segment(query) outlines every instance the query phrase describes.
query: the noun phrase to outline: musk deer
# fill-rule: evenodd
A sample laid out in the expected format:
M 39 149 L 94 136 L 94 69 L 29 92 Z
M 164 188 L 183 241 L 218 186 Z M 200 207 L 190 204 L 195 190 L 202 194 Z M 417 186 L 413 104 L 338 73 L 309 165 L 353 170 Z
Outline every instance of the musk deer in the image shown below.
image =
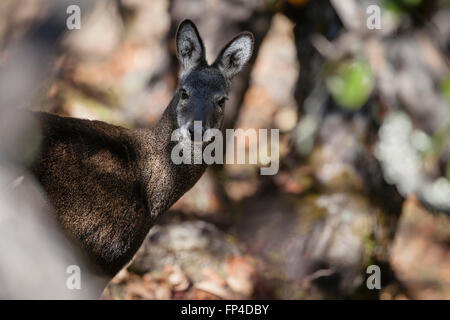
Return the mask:
M 43 135 L 40 154 L 31 169 L 46 192 L 59 222 L 92 263 L 107 277 L 112 277 L 129 262 L 140 246 L 156 219 L 197 182 L 206 169 L 206 164 L 174 164 L 171 160 L 171 151 L 175 143 L 171 138 L 172 131 L 179 129 L 184 133 L 182 139 L 193 139 L 194 121 L 202 121 L 203 129 L 214 128 L 222 130 L 225 103 L 232 79 L 250 59 L 253 48 L 253 35 L 248 32 L 240 33 L 223 48 L 214 63 L 210 65 L 206 62 L 204 45 L 195 25 L 188 19 L 179 25 L 176 36 L 176 53 L 181 66 L 178 88 L 161 118 L 153 127 L 145 129 L 129 129 L 101 122 L 65 117 L 44 113 L 36 113 Z

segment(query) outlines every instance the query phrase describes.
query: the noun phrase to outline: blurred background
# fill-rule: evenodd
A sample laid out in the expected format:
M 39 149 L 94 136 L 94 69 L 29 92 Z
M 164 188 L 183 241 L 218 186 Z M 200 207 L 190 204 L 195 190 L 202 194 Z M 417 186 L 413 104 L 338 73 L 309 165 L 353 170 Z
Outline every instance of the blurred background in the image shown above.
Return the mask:
M 187 18 L 194 20 L 205 43 L 208 61 L 212 62 L 224 44 L 240 31 L 247 30 L 255 34 L 255 51 L 251 63 L 234 79 L 231 98 L 226 107 L 226 128 L 280 128 L 280 171 L 275 176 L 261 176 L 257 165 L 228 165 L 211 167 L 191 191 L 184 195 L 154 226 L 131 264 L 121 271 L 103 292 L 102 299 L 450 299 L 450 2 L 446 0 L 225 0 L 99 0 L 95 1 L 3 0 L 0 4 L 0 112 L 1 153 L 8 154 L 26 140 L 25 147 L 13 160 L 0 156 L 0 178 L 12 172 L 6 164 L 17 163 L 33 156 L 29 141 L 39 139 L 38 135 L 11 115 L 12 109 L 19 107 L 75 117 L 100 120 L 128 127 L 146 127 L 157 121 L 169 102 L 177 83 L 178 63 L 175 56 L 174 36 L 178 23 Z M 75 3 L 81 7 L 81 29 L 66 29 L 66 7 Z M 382 290 L 369 290 L 366 285 L 368 265 L 378 265 L 381 271 Z M 20 246 L 0 259 L 0 282 L 12 271 L 4 265 L 21 250 Z M 9 210 L 7 198 L 0 209 L 0 230 Z M 374 24 L 373 16 L 379 8 L 380 24 Z

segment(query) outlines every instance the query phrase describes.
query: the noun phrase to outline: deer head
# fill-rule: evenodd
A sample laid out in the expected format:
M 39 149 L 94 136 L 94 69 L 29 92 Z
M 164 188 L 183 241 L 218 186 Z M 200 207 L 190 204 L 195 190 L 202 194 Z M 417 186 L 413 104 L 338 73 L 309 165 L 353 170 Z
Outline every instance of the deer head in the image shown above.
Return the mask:
M 194 137 L 203 137 L 203 133 L 209 129 L 222 129 L 225 105 L 230 87 L 232 78 L 241 70 L 251 57 L 253 49 L 253 35 L 248 32 L 240 33 L 229 42 L 220 52 L 214 63 L 209 65 L 206 60 L 203 42 L 196 27 L 192 21 L 186 20 L 179 25 L 176 37 L 176 54 L 181 66 L 179 77 L 179 83 L 174 98 L 174 105 L 176 117 L 176 128 L 179 128 L 184 138 L 194 141 Z M 194 126 L 194 121 L 201 121 L 201 126 Z M 194 135 L 196 129 L 201 131 Z

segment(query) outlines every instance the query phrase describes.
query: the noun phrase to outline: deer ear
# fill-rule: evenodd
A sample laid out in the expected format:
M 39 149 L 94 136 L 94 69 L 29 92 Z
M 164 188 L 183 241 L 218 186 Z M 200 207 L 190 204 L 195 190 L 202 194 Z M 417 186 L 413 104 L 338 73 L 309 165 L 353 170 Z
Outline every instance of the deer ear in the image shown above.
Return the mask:
M 252 33 L 248 32 L 243 32 L 238 35 L 234 38 L 222 49 L 213 65 L 219 69 L 227 79 L 231 79 L 234 76 L 241 71 L 242 67 L 249 61 L 252 55 L 254 38 Z
M 204 46 L 202 40 L 194 23 L 190 20 L 184 20 L 179 26 L 177 31 L 176 40 L 176 49 L 177 57 L 181 65 L 182 69 L 182 73 L 188 73 L 193 70 L 197 66 L 202 64 L 206 64 L 205 55 L 205 51 Z

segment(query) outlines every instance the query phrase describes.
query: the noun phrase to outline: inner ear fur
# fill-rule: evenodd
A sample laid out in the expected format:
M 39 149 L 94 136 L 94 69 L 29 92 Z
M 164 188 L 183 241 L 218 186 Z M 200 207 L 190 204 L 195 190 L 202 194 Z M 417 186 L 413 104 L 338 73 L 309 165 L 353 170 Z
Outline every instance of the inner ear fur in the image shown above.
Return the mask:
M 187 19 L 185 20 L 179 25 L 176 36 L 176 51 L 177 57 L 180 63 L 182 68 L 182 72 L 188 72 L 200 65 L 206 64 L 205 55 L 205 51 L 203 42 L 199 33 L 195 25 L 192 21 Z
M 240 72 L 245 64 L 249 61 L 251 57 L 253 52 L 254 42 L 254 37 L 252 33 L 248 32 L 242 32 L 236 36 L 227 44 L 224 47 L 219 54 L 213 65 L 219 69 L 223 73 L 226 78 L 230 79 Z

